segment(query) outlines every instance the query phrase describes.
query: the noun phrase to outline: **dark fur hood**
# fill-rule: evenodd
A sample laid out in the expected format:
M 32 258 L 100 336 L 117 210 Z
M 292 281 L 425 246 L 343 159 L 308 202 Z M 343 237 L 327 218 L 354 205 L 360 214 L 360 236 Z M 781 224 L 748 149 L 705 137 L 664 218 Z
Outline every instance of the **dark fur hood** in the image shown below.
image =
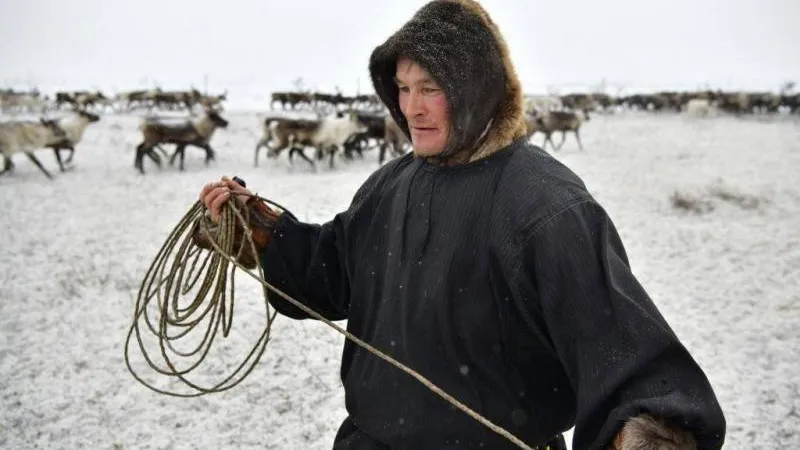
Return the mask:
M 374 88 L 394 119 L 410 140 L 410 130 L 398 104 L 398 89 L 394 81 L 397 59 L 401 56 L 407 57 L 426 69 L 443 90 L 448 102 L 451 124 L 450 137 L 442 157 L 448 158 L 458 154 L 460 160 L 473 161 L 484 157 L 508 145 L 514 140 L 525 135 L 526 130 L 522 88 L 510 58 L 508 48 L 499 30 L 485 10 L 474 0 L 435 0 L 425 5 L 400 29 L 374 50 L 370 58 L 369 69 Z

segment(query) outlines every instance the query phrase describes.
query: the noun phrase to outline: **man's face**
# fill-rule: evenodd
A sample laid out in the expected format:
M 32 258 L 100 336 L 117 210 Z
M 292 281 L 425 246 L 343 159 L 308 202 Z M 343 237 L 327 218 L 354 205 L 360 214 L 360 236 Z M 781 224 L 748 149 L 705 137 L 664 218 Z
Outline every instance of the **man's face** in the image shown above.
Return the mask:
M 414 153 L 420 156 L 432 156 L 441 153 L 444 149 L 448 139 L 450 126 L 447 102 L 444 93 L 427 71 L 417 64 L 406 58 L 400 58 L 397 63 L 395 80 L 399 89 L 399 102 L 400 108 L 409 125 Z

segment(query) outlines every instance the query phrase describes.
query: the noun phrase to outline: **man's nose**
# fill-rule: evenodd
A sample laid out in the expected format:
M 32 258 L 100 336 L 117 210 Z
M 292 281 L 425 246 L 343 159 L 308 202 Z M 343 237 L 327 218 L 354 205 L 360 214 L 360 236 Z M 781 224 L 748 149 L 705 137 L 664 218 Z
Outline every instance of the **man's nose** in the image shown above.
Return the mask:
M 409 99 L 408 103 L 409 115 L 414 116 L 423 115 L 425 111 L 424 102 L 421 93 L 412 90 L 409 94 Z

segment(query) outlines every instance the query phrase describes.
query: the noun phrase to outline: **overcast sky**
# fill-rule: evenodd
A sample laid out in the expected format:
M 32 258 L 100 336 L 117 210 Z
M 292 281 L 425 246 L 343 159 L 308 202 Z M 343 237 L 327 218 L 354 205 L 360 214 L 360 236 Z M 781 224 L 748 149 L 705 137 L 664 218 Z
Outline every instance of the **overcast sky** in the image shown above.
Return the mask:
M 345 93 L 372 92 L 366 68 L 371 49 L 403 24 L 426 1 L 416 0 L 133 0 L 0 0 L 0 85 L 39 85 L 42 90 L 100 88 L 112 91 L 153 86 L 156 82 L 166 88 L 183 89 L 192 84 L 202 89 L 205 75 L 211 88 L 243 93 L 293 88 L 292 81 L 302 76 L 308 87 L 330 92 L 338 85 Z M 483 3 L 506 36 L 516 67 L 527 91 L 534 92 L 556 87 L 562 90 L 592 88 L 605 79 L 611 93 L 620 88 L 696 88 L 708 83 L 714 87 L 776 90 L 787 79 L 800 80 L 800 0 L 523 0 L 487 0 Z

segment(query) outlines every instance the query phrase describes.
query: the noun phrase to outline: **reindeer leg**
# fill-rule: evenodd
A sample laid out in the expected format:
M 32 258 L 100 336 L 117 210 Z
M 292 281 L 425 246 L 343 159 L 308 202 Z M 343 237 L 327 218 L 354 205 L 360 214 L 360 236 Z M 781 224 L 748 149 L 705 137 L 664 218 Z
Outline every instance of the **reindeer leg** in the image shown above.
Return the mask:
M 258 156 L 260 149 L 262 146 L 266 146 L 266 143 L 265 143 L 262 138 L 257 144 L 255 148 L 254 167 L 258 167 Z
M 355 143 L 351 142 L 345 142 L 343 149 L 343 156 L 347 159 L 352 159 L 352 153 L 355 148 Z
M 359 158 L 363 160 L 363 152 L 368 149 L 371 148 L 370 145 L 369 138 L 363 142 L 363 145 L 358 148 L 358 152 Z
M 298 152 L 300 155 L 300 157 L 307 161 L 312 167 L 312 168 L 316 169 L 316 167 L 315 162 L 308 157 L 304 152 L 304 148 L 303 150 L 302 148 L 298 150 Z
M 184 171 L 185 148 L 187 146 L 184 144 L 178 144 L 170 160 L 170 166 L 172 166 L 176 157 L 176 156 L 180 155 L 180 159 L 179 170 Z
M 64 162 L 68 164 L 71 163 L 74 155 L 74 148 L 71 144 L 69 147 L 66 147 L 67 151 L 68 149 L 70 153 L 68 157 Z
M 564 130 L 562 130 L 562 139 L 560 142 L 560 143 L 556 149 L 556 150 L 560 150 L 564 143 L 566 138 L 566 131 Z
M 13 162 L 10 157 L 4 154 L 3 155 L 4 163 L 4 167 L 2 171 L 0 171 L 0 175 L 5 174 L 5 173 L 13 170 L 14 166 Z
M 384 142 L 385 143 L 381 143 L 379 151 L 379 165 L 383 165 L 384 160 L 388 145 L 388 144 Z
M 574 131 L 576 138 L 577 141 L 579 145 L 579 147 L 581 151 L 585 151 L 582 145 L 579 134 L 579 129 L 575 129 Z
M 66 147 L 52 147 L 58 164 L 61 172 L 65 172 L 67 170 L 64 164 L 69 164 L 72 159 L 74 155 L 74 149 L 71 144 Z M 70 155 L 66 161 L 62 161 L 61 152 L 63 150 L 70 150 Z
M 542 145 L 542 149 L 545 150 L 546 150 L 546 146 L 548 141 L 550 141 L 552 146 L 552 144 L 553 144 L 549 133 L 545 132 L 545 138 Z
M 170 157 L 169 162 L 169 166 L 173 166 L 176 158 L 181 151 L 181 146 L 180 144 L 176 144 L 175 148 L 172 155 Z M 164 157 L 166 157 L 168 153 L 164 152 L 163 153 Z M 156 147 L 160 149 L 160 145 Z
M 552 138 L 552 133 L 545 133 L 545 138 L 542 147 L 544 149 L 546 149 L 546 146 L 547 142 L 550 142 L 550 144 L 553 149 L 553 151 L 555 146 Z
M 552 139 L 552 133 L 548 133 L 546 139 L 546 140 L 550 142 L 551 148 L 554 150 L 552 151 L 556 151 L 558 150 L 555 145 Z
M 64 164 L 63 164 L 60 152 L 60 147 L 53 147 L 53 151 L 55 156 L 61 172 L 65 172 Z
M 52 180 L 53 178 L 51 174 L 47 171 L 35 156 L 33 153 L 28 152 L 24 152 L 30 160 L 50 179 Z
M 206 155 L 205 164 L 207 167 L 211 161 L 216 159 L 215 157 L 215 153 L 211 146 L 209 144 L 205 144 L 201 147 L 206 151 Z
M 332 146 L 329 150 L 329 165 L 330 169 L 334 169 L 334 158 L 338 147 L 334 146 Z
M 160 145 L 156 145 L 155 147 L 161 154 L 164 158 L 168 157 L 169 155 L 165 149 Z
M 143 160 L 145 149 L 144 143 L 140 143 L 136 148 L 135 160 L 134 164 L 134 168 L 139 170 L 142 175 L 145 173 L 143 167 Z
M 68 158 L 64 161 L 66 164 L 71 164 L 74 156 L 75 150 L 72 144 L 70 144 L 67 148 L 66 146 L 66 150 L 69 150 L 69 154 Z
M 146 150 L 146 155 L 156 163 L 159 169 L 163 168 L 162 167 L 161 159 L 159 155 L 153 151 L 153 148 L 150 148 Z
M 363 159 L 363 153 L 364 149 L 368 146 L 369 142 L 368 143 L 368 138 L 365 138 L 365 139 L 357 141 L 355 146 L 354 146 L 353 150 L 357 156 L 361 159 Z M 351 151 L 351 157 L 348 159 L 354 159 L 354 155 Z

